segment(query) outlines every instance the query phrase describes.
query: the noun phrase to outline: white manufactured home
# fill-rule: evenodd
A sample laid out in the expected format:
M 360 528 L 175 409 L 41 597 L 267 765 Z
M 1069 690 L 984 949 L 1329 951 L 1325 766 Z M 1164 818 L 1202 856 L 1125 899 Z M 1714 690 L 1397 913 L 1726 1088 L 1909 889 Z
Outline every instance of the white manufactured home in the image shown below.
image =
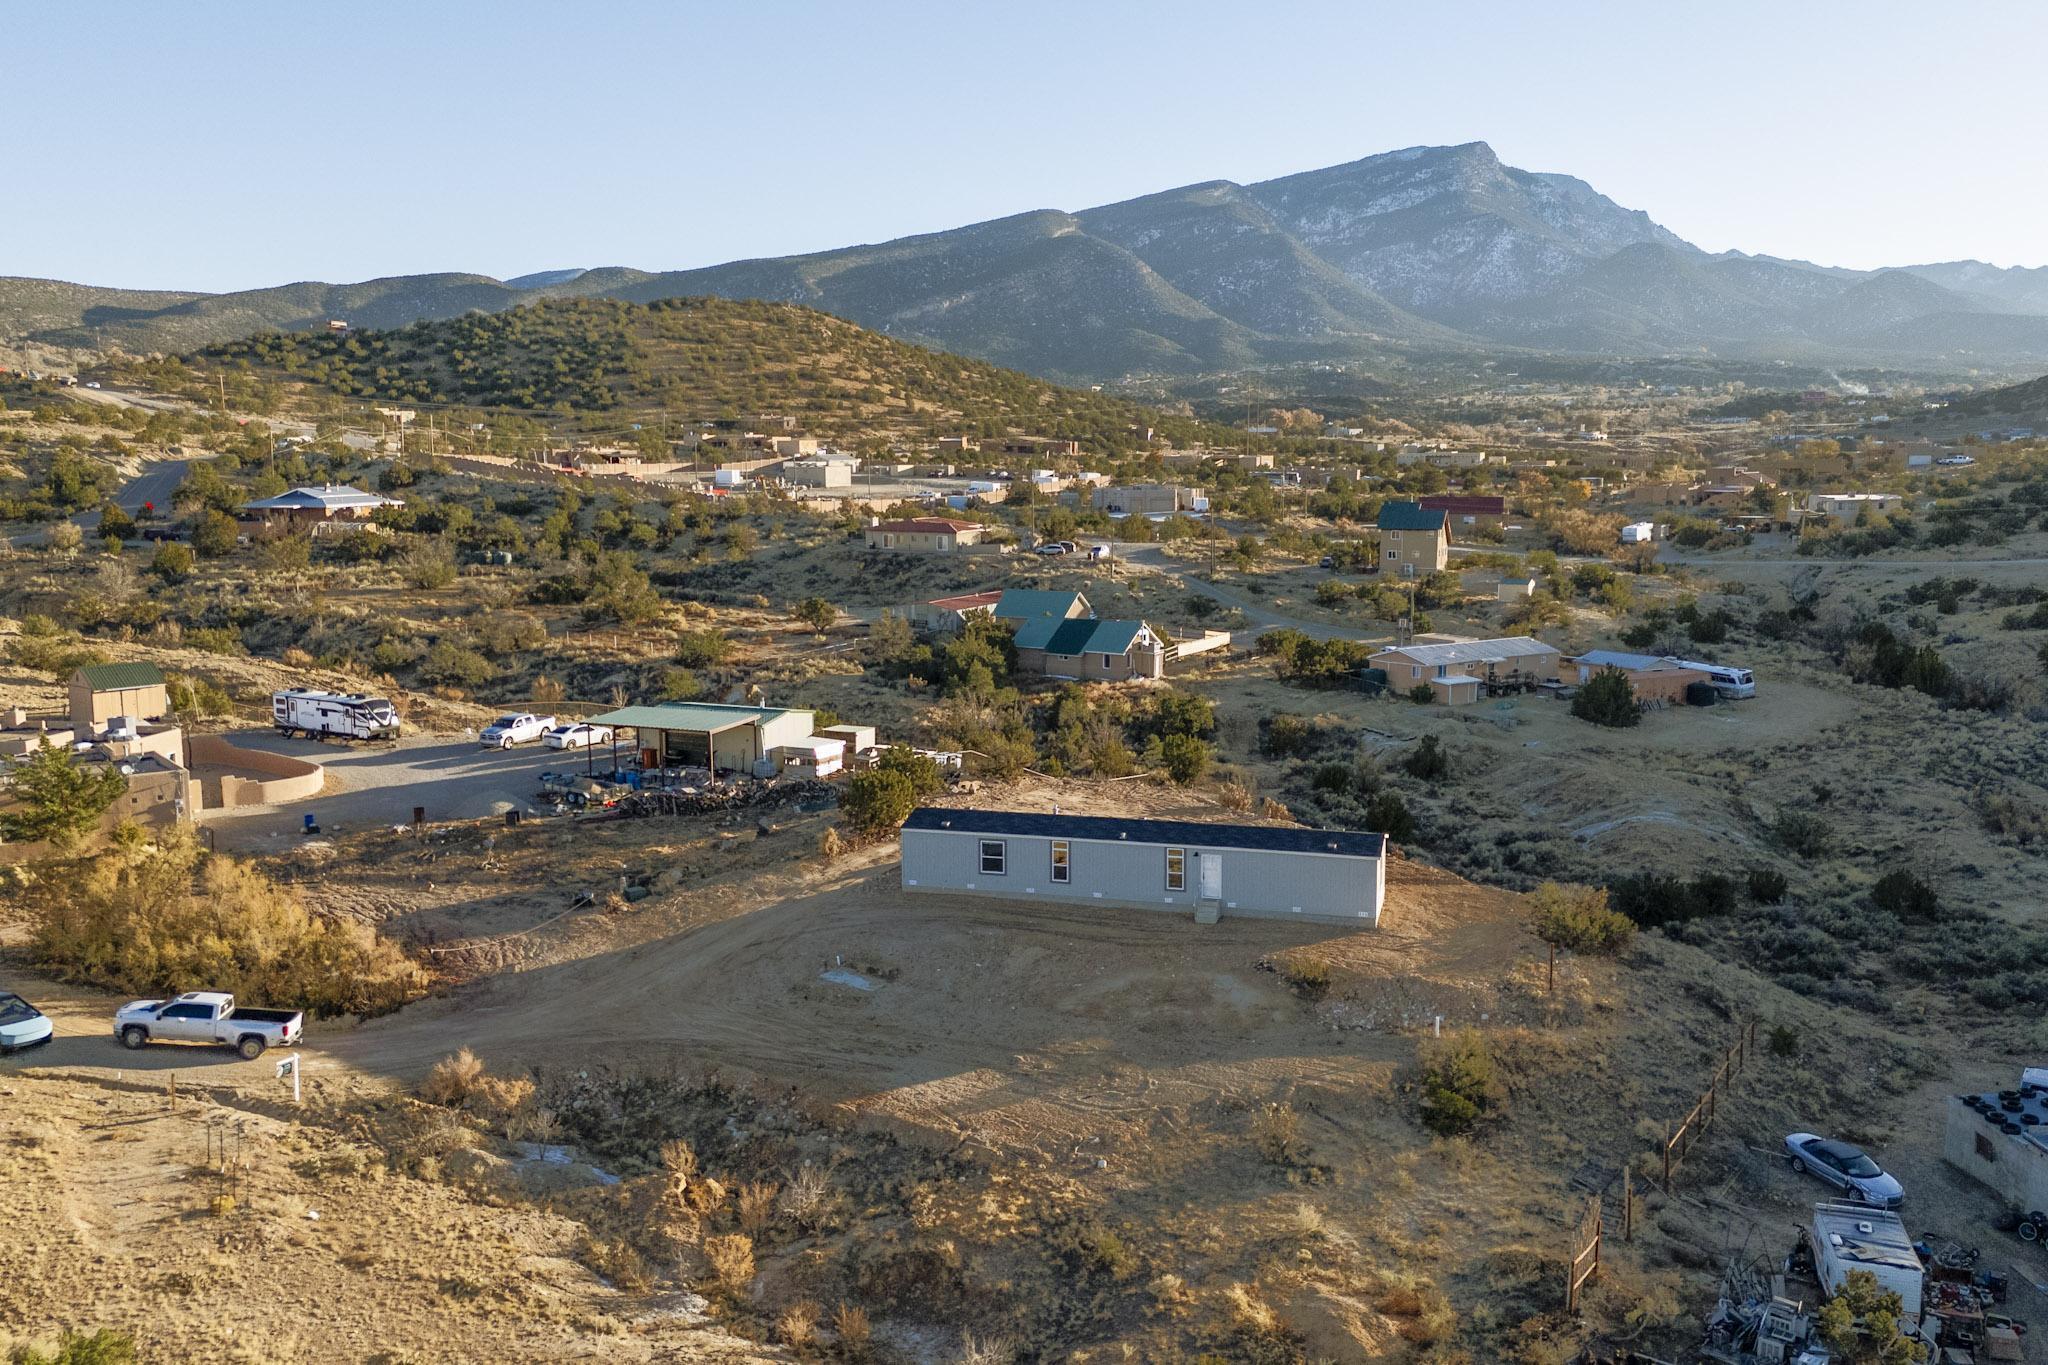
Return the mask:
M 1385 901 L 1385 835 L 1299 828 L 925 807 L 912 812 L 899 837 L 903 889 L 1192 912 L 1198 922 L 1212 922 L 1223 914 L 1288 918 L 1376 927 Z

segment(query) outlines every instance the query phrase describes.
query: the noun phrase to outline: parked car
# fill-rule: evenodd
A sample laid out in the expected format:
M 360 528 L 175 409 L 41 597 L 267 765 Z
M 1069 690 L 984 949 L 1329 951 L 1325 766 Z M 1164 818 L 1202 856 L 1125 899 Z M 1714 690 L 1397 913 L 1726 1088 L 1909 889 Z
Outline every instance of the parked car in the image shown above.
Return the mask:
M 237 1007 L 232 994 L 217 992 L 186 992 L 170 1000 L 142 1000 L 129 1003 L 115 1013 L 114 1034 L 123 1046 L 136 1051 L 156 1041 L 192 1042 L 231 1047 L 244 1059 L 255 1059 L 269 1047 L 295 1045 L 301 1037 L 303 1018 L 302 1012 Z
M 1036 547 L 1035 552 L 1042 556 L 1059 556 L 1068 553 L 1066 545 L 1060 542 L 1045 542 Z
M 556 749 L 586 748 L 607 745 L 612 741 L 613 732 L 610 727 L 580 722 L 571 722 L 557 725 L 546 731 L 541 740 L 545 747 Z
M 53 1023 L 36 1008 L 19 996 L 8 992 L 0 992 L 0 1054 L 7 1054 L 42 1045 L 50 1041 L 54 1033 Z
M 1796 1132 L 1786 1136 L 1785 1143 L 1794 1173 L 1810 1173 L 1864 1202 L 1885 1208 L 1897 1208 L 1903 1200 L 1903 1187 L 1862 1150 L 1850 1144 L 1807 1133 Z
M 506 749 L 539 739 L 556 726 L 556 719 L 553 715 L 542 716 L 531 713 L 514 713 L 498 717 L 480 733 L 480 742 L 484 747 Z

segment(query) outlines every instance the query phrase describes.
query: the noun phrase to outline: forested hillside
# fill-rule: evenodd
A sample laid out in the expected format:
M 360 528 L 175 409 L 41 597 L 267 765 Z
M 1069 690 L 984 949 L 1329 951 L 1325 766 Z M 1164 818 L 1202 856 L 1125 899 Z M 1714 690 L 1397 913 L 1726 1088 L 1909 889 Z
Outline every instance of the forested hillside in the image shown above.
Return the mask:
M 1175 439 L 1194 439 L 1197 424 L 1097 393 L 1064 388 L 1000 367 L 907 344 L 795 305 L 694 298 L 633 304 L 607 299 L 553 300 L 492 314 L 477 314 L 381 332 L 269 333 L 219 346 L 156 369 L 151 378 L 175 388 L 222 369 L 350 398 L 400 404 L 458 406 L 557 417 L 600 415 L 623 421 L 654 414 L 682 421 L 767 412 L 796 415 L 813 433 L 848 436 L 883 433 L 999 435 L 1011 431 L 1078 439 L 1096 451 L 1140 445 L 1148 427 Z

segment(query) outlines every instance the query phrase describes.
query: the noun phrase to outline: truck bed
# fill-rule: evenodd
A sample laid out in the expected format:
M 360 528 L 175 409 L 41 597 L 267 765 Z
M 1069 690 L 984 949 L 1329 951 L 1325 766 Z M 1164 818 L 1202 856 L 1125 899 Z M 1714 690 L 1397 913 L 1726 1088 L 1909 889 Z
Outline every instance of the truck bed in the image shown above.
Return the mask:
M 300 1011 L 295 1011 L 237 1007 L 226 1017 L 232 1022 L 287 1024 L 299 1017 Z

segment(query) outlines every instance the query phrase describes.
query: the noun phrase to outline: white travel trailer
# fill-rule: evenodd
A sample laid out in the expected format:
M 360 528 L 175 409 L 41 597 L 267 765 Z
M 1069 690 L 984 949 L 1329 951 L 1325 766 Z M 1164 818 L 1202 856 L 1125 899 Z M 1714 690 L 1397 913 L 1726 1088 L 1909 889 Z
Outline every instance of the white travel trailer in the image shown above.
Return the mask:
M 293 689 L 273 693 L 273 721 L 281 734 L 303 733 L 311 737 L 331 736 L 356 739 L 396 739 L 400 733 L 400 720 L 390 700 L 358 694 L 339 694 L 317 691 Z
M 1705 674 L 1705 679 L 1723 699 L 1747 699 L 1756 696 L 1755 677 L 1750 670 L 1698 661 L 1679 660 L 1679 667 L 1697 670 Z

